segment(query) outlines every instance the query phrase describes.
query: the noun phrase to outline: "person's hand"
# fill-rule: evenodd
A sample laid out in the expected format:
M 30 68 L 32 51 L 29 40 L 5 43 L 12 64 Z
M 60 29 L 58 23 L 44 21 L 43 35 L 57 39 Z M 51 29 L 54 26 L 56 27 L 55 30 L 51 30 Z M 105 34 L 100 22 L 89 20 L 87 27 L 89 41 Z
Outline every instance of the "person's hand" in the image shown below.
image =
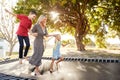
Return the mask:
M 55 37 L 59 34 L 54 34 L 53 37 Z
M 32 33 L 33 36 L 36 37 L 38 36 L 38 33 Z

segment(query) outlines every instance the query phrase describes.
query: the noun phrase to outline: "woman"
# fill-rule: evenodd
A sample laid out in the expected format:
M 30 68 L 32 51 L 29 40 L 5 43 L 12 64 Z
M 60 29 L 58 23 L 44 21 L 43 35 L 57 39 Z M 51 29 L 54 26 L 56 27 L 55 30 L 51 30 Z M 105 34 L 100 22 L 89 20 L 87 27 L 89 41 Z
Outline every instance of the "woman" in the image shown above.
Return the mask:
M 36 75 L 40 75 L 40 74 L 39 71 L 40 73 L 39 66 L 41 65 L 41 61 L 43 54 L 44 50 L 44 46 L 43 42 L 44 36 L 50 37 L 48 36 L 54 36 L 52 35 L 48 35 L 46 27 L 46 23 L 47 19 L 46 16 L 42 15 L 41 15 L 38 20 L 37 23 L 37 25 L 36 23 L 31 31 L 31 35 L 35 36 L 34 45 L 34 52 L 31 58 L 30 59 L 29 64 L 30 62 L 30 64 L 35 66 L 35 69 L 34 70 Z

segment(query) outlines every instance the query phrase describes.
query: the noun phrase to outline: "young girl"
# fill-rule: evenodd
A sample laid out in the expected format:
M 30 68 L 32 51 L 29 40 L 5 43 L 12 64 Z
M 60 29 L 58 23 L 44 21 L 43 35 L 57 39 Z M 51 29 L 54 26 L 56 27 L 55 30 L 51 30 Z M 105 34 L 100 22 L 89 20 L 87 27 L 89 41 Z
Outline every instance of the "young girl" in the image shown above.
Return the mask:
M 56 58 L 58 61 L 57 60 L 56 65 L 58 70 L 58 63 L 62 61 L 63 60 L 63 56 L 62 58 L 60 52 L 61 41 L 61 37 L 58 33 L 55 37 L 55 45 L 53 49 L 53 56 L 52 61 L 50 67 L 50 73 L 54 72 L 53 71 L 53 65 Z

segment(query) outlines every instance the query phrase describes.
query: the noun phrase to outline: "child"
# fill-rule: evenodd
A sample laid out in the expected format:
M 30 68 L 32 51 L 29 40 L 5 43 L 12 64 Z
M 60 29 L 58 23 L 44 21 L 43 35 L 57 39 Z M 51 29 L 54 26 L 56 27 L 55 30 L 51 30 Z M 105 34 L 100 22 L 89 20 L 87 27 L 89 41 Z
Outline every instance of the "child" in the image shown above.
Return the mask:
M 56 65 L 58 70 L 58 63 L 62 61 L 63 60 L 63 56 L 62 58 L 60 52 L 61 41 L 61 37 L 58 33 L 55 37 L 55 45 L 53 49 L 53 56 L 52 61 L 50 67 L 50 73 L 54 72 L 53 71 L 53 65 L 56 58 L 58 61 L 57 60 Z

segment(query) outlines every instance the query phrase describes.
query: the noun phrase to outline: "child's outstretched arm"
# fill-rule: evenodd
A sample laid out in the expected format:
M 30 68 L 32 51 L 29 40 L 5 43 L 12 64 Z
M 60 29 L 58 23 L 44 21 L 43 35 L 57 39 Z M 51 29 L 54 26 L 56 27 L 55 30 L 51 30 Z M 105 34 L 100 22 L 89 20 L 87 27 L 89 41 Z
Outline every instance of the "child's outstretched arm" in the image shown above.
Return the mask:
M 51 36 L 55 37 L 57 35 L 55 34 L 49 34 L 45 36 L 47 37 L 51 37 Z
M 61 42 L 62 47 L 63 47 L 67 46 Z

